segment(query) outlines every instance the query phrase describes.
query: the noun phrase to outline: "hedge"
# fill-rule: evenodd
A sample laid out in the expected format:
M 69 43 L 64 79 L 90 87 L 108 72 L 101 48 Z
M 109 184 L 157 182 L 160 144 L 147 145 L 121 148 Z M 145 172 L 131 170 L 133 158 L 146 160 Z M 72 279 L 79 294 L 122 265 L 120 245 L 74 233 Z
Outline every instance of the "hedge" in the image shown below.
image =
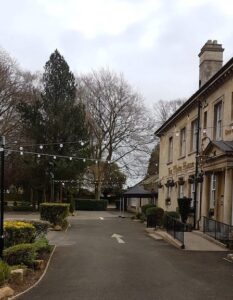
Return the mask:
M 44 237 L 41 238 L 35 241 L 34 246 L 34 247 L 36 254 L 36 258 L 39 259 L 43 259 L 45 254 L 50 253 L 52 249 L 52 248 L 51 244 L 50 246 L 48 240 Z
M 34 261 L 36 257 L 36 251 L 33 243 L 27 243 L 23 244 L 19 244 L 8 248 L 3 251 L 3 257 L 6 263 L 7 263 L 10 265 L 18 265 L 23 264 L 27 266 L 32 266 Z
M 7 265 L 9 264 L 7 264 L 1 260 L 0 261 L 0 286 L 1 286 L 7 281 L 10 276 L 10 267 Z
M 87 199 L 89 200 L 83 199 L 75 199 L 75 206 L 76 210 L 80 210 L 97 211 L 105 211 L 107 208 L 108 201 L 106 200 L 95 200 Z
M 47 221 L 39 220 L 18 220 L 24 222 L 29 223 L 35 227 L 35 236 L 37 237 L 41 235 L 46 235 L 48 231 L 48 229 L 50 225 L 51 224 Z
M 63 226 L 64 222 L 66 218 L 69 214 L 69 207 L 70 205 L 66 203 L 42 203 L 40 206 L 40 215 L 42 220 L 48 221 L 52 224 L 54 225 L 58 225 Z
M 156 205 L 149 203 L 150 204 L 146 204 L 141 207 L 142 215 L 143 213 L 146 217 L 146 211 L 147 209 L 152 207 L 156 207 Z
M 146 215 L 147 217 L 154 216 L 155 227 L 157 225 L 162 225 L 163 220 L 164 210 L 162 208 L 158 207 L 148 207 L 146 211 Z
M 17 221 L 5 221 L 4 224 L 4 230 L 5 242 L 4 240 L 5 247 L 10 247 L 14 245 L 25 243 L 30 243 L 34 242 L 35 238 L 36 229 L 33 225 L 27 222 Z

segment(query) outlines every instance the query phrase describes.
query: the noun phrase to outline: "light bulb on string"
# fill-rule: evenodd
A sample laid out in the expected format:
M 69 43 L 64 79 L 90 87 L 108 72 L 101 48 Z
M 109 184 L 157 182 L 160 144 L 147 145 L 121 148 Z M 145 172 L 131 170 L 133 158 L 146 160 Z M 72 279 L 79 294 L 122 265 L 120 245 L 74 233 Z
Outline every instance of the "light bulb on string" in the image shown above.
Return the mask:
M 23 155 L 23 151 L 20 151 L 20 155 Z
M 21 152 L 23 149 L 22 145 L 19 149 L 20 149 Z
M 95 160 L 95 164 L 98 164 L 98 162 L 99 161 Z
M 85 157 L 83 160 L 84 164 L 86 161 Z
M 39 158 L 42 156 L 39 154 L 36 156 Z
M 55 156 L 53 156 L 53 158 L 55 161 L 57 157 Z
M 82 147 L 84 144 L 84 142 L 82 141 L 80 143 Z
M 69 160 L 72 161 L 72 157 L 69 157 Z
M 43 145 L 41 145 L 38 147 L 42 150 L 43 149 Z
M 61 142 L 59 146 L 61 147 L 59 148 L 63 148 L 63 144 Z

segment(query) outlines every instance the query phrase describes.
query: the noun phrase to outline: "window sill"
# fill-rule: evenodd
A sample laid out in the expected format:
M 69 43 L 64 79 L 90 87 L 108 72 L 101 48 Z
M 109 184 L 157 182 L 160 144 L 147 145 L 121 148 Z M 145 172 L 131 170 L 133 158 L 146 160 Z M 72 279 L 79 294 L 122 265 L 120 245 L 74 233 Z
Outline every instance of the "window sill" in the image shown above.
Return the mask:
M 178 160 L 181 160 L 185 158 L 187 156 L 185 155 L 180 157 L 179 156 Z
M 168 162 L 167 161 L 167 165 L 170 165 L 174 162 L 172 161 Z
M 194 155 L 192 154 L 196 154 L 196 151 L 195 150 L 190 152 L 189 151 L 188 156 Z

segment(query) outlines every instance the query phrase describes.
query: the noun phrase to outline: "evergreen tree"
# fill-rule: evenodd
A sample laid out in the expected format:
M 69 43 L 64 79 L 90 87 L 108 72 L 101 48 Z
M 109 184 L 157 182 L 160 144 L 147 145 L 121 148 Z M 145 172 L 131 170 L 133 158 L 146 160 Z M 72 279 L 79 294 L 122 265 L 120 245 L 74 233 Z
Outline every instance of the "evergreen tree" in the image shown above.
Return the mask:
M 63 56 L 56 50 L 51 55 L 49 61 L 45 64 L 45 68 L 42 80 L 43 85 L 43 89 L 41 93 L 35 92 L 31 103 L 21 103 L 19 107 L 22 123 L 24 136 L 35 144 L 38 144 L 38 147 L 33 149 L 39 151 L 39 144 L 51 144 L 44 147 L 42 151 L 52 154 L 82 157 L 87 157 L 88 153 L 89 138 L 85 120 L 85 109 L 83 104 L 76 101 L 76 88 L 74 76 L 70 70 L 68 65 Z M 39 164 L 37 159 L 32 160 L 38 165 L 38 169 L 44 169 L 45 173 L 44 181 L 48 182 L 49 177 L 53 174 L 55 179 L 75 179 L 80 178 L 85 168 L 85 162 L 75 160 L 71 161 L 62 159 L 55 160 L 51 159 L 40 159 Z M 40 178 L 38 178 L 38 182 L 41 186 Z M 62 142 L 62 144 L 56 144 Z M 35 166 L 33 165 L 33 171 Z

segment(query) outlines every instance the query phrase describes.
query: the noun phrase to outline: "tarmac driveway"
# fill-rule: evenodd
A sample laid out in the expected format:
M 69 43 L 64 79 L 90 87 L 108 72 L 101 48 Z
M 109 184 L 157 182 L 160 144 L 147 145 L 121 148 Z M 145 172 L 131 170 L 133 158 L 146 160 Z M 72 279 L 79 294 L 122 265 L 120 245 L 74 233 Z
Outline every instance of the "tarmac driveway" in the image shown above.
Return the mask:
M 109 212 L 88 213 L 84 212 L 71 219 L 72 227 L 66 232 L 50 232 L 49 237 L 57 246 L 47 273 L 37 287 L 17 299 L 26 300 L 64 300 L 89 300 L 93 299 L 100 300 L 142 300 L 146 299 L 151 300 L 201 300 L 214 299 L 225 300 L 233 298 L 233 265 L 223 259 L 227 255 L 223 252 L 195 252 L 179 250 L 161 240 L 156 241 L 145 235 L 144 226 L 127 218 L 119 218 L 117 213 Z M 122 237 L 112 237 L 113 234 L 118 234 Z

